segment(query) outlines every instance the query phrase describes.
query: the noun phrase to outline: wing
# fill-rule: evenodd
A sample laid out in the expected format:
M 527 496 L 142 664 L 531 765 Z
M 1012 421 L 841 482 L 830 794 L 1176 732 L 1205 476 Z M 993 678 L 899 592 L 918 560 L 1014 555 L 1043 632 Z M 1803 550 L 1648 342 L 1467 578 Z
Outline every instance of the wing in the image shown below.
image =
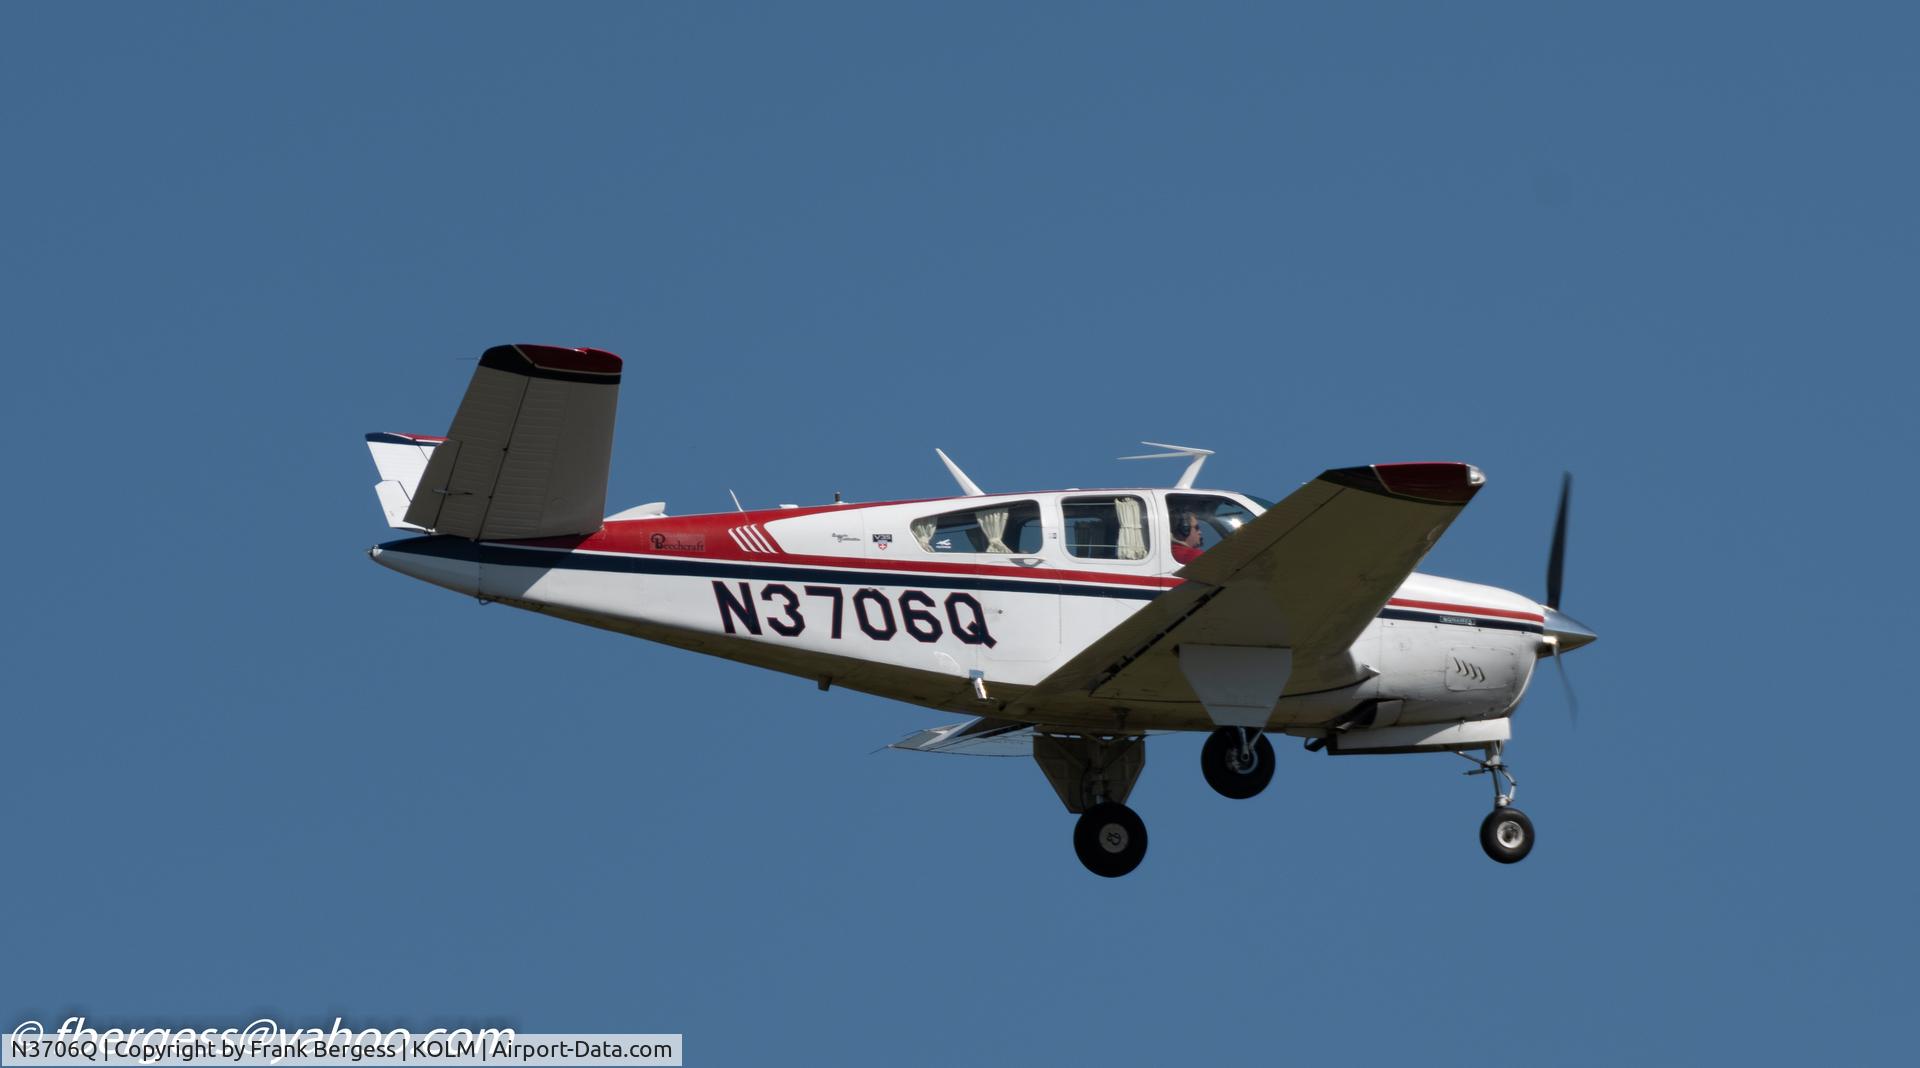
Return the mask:
M 510 344 L 489 349 L 482 356 L 445 440 L 434 448 L 404 516 L 405 523 L 431 531 L 474 539 L 501 540 L 596 532 L 602 526 L 621 360 L 600 350 Z
M 1163 594 L 1035 686 L 1007 715 L 1043 721 L 1047 704 L 1108 704 L 1199 700 L 1223 723 L 1216 707 L 1245 707 L 1248 722 L 1263 723 L 1277 698 L 1353 685 L 1371 672 L 1349 652 L 1353 644 L 1484 481 L 1478 469 L 1458 463 L 1421 463 L 1335 469 L 1325 472 L 1176 574 L 1184 584 Z

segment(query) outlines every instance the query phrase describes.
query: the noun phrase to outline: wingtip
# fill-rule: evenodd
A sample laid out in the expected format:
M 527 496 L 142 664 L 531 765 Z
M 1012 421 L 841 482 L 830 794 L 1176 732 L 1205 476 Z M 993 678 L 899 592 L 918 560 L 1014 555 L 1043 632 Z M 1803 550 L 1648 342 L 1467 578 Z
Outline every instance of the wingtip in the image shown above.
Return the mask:
M 623 367 L 622 359 L 609 351 L 591 348 L 569 348 L 532 344 L 511 344 L 491 347 L 480 357 L 480 366 L 532 377 L 586 376 L 586 380 L 602 380 L 617 383 Z
M 1478 468 L 1470 464 L 1455 462 L 1415 462 L 1383 464 L 1336 469 L 1324 473 L 1321 478 L 1343 486 L 1388 496 L 1434 503 L 1465 505 L 1485 483 L 1485 476 Z

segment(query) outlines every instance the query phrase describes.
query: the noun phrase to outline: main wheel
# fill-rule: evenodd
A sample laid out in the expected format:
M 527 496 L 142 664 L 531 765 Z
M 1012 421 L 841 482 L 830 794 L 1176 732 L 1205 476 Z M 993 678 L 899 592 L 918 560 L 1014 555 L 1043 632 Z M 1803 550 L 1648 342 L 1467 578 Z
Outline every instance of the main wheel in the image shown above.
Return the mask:
M 1130 808 L 1115 802 L 1102 802 L 1087 810 L 1076 824 L 1073 837 L 1075 850 L 1082 863 L 1094 874 L 1110 878 L 1122 876 L 1134 870 L 1145 856 L 1148 840 L 1145 825 Z
M 1242 729 L 1233 727 L 1215 729 L 1204 744 L 1201 755 L 1203 773 L 1208 784 L 1219 794 L 1232 799 L 1247 799 L 1259 794 L 1271 781 L 1274 771 L 1274 750 L 1263 732 L 1247 752 L 1241 745 Z
M 1483 822 L 1480 829 L 1480 839 L 1483 849 L 1491 859 L 1504 864 L 1517 863 L 1529 854 L 1534 844 L 1534 829 L 1528 817 L 1519 809 L 1507 805 L 1495 809 Z

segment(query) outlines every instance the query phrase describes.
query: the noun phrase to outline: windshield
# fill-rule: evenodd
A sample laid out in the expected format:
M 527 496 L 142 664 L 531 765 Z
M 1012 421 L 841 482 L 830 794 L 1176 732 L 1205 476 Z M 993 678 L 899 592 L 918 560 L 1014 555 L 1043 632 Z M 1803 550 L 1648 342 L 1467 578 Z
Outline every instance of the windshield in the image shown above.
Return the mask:
M 1167 502 L 1173 552 L 1176 562 L 1187 563 L 1213 547 L 1252 520 L 1254 516 L 1245 506 L 1229 498 L 1206 494 L 1176 494 L 1168 494 Z

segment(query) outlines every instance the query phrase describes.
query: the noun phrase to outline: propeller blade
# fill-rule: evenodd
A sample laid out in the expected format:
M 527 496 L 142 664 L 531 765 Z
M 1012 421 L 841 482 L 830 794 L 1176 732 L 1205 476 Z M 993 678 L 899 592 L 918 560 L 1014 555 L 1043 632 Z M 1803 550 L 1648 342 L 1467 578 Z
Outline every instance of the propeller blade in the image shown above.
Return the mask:
M 1569 506 L 1572 478 L 1570 472 L 1564 472 L 1548 562 L 1545 608 L 1545 631 L 1562 685 L 1572 726 L 1578 730 L 1579 711 L 1578 700 L 1562 657 L 1563 649 L 1569 647 L 1577 648 L 1594 640 L 1596 636 L 1588 628 L 1559 611 L 1562 595 Z
M 1578 730 L 1579 709 L 1576 695 L 1564 665 L 1558 645 L 1556 643 L 1553 654 L 1554 659 L 1565 694 L 1571 722 L 1574 729 Z
M 1561 603 L 1568 508 L 1571 485 L 1571 473 L 1566 471 L 1563 475 L 1563 484 L 1551 546 L 1547 577 L 1546 606 L 1557 609 Z

